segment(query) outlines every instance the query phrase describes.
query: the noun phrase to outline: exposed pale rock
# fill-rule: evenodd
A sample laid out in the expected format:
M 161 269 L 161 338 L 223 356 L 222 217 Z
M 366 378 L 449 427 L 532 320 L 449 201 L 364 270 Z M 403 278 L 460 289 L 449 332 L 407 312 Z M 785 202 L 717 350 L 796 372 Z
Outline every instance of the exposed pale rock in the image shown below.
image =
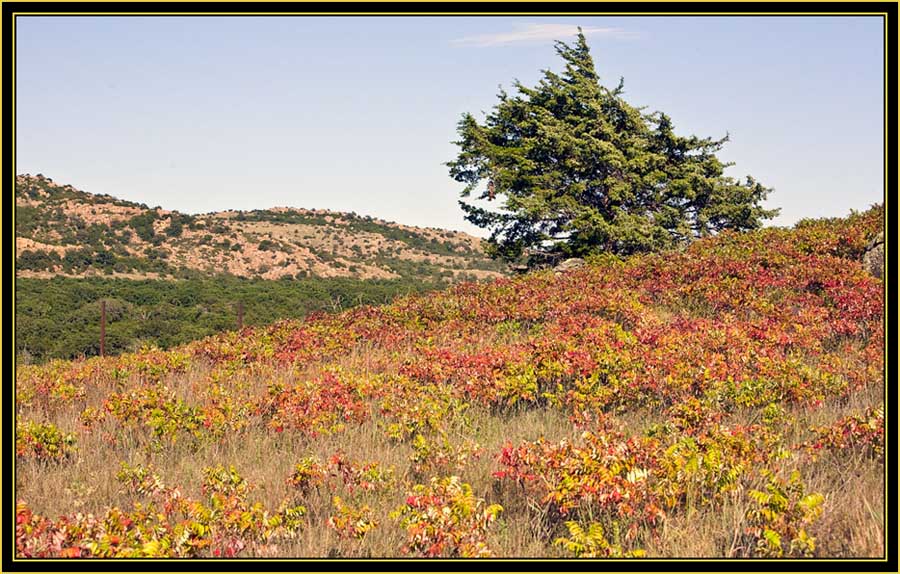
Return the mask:
M 582 267 L 585 265 L 585 260 L 580 258 L 570 258 L 563 261 L 554 268 L 554 272 L 560 273 L 568 271 Z
M 864 269 L 872 275 L 876 277 L 883 278 L 884 266 L 884 233 L 880 232 L 869 244 L 864 253 L 862 261 Z

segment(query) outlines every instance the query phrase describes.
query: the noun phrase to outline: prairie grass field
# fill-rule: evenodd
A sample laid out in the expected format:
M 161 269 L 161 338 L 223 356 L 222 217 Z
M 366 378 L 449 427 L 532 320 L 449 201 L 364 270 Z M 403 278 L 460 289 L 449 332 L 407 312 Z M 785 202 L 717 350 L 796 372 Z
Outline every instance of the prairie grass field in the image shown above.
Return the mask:
M 595 258 L 583 267 L 558 274 L 550 270 L 401 297 L 384 306 L 365 306 L 216 335 L 164 351 L 153 347 L 117 356 L 19 366 L 16 377 L 16 552 L 18 557 L 541 557 L 566 558 L 719 557 L 880 557 L 885 553 L 884 284 L 859 264 L 867 244 L 883 227 L 882 207 L 844 218 L 802 221 L 791 229 L 772 228 L 743 234 L 727 233 L 695 242 L 685 250 L 620 258 Z

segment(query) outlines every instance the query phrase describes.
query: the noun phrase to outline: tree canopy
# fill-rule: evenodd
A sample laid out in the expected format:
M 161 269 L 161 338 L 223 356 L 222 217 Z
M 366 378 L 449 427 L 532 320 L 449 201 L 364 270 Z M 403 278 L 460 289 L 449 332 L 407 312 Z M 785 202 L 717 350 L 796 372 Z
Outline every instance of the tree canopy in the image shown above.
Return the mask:
M 459 157 L 447 164 L 454 179 L 466 185 L 461 197 L 499 203 L 499 210 L 459 201 L 469 222 L 491 231 L 489 250 L 492 255 L 511 261 L 583 256 L 603 252 L 626 254 L 670 248 L 725 229 L 744 230 L 759 228 L 763 220 L 777 215 L 777 210 L 766 210 L 760 205 L 770 191 L 751 177 L 739 181 L 723 174 L 728 165 L 715 156 L 727 140 L 676 135 L 671 118 L 662 112 L 647 113 L 623 100 L 624 82 L 612 90 L 601 85 L 585 38 L 580 29 L 574 46 L 556 41 L 556 50 L 566 63 L 561 75 L 545 69 L 537 86 L 531 88 L 515 81 L 515 96 L 500 90 L 498 103 L 481 124 L 469 113 L 464 114 L 458 125 Z

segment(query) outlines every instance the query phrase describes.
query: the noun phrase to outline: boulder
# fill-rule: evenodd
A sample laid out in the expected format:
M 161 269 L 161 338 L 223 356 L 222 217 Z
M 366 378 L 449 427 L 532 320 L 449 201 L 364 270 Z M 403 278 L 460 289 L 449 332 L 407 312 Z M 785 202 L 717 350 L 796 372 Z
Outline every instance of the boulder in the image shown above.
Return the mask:
M 585 265 L 584 259 L 578 258 L 570 258 L 563 261 L 554 268 L 555 273 L 561 273 L 582 267 Z
M 864 269 L 872 275 L 879 278 L 883 278 L 884 266 L 884 233 L 881 232 L 869 243 L 863 255 L 862 262 Z
M 527 265 L 520 264 L 518 265 L 512 265 L 510 268 L 513 273 L 518 274 L 523 274 L 527 273 L 530 269 Z

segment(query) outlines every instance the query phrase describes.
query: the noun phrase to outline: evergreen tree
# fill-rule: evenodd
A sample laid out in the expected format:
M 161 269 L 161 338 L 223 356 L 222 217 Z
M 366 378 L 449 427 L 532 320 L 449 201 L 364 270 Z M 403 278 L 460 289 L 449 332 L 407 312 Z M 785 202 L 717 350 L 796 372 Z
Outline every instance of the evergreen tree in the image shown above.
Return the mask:
M 624 101 L 622 80 L 614 90 L 601 85 L 585 38 L 580 29 L 574 47 L 557 41 L 556 50 L 566 63 L 562 75 L 545 70 L 538 85 L 530 89 L 516 80 L 514 97 L 501 90 L 498 103 L 481 126 L 471 114 L 465 114 L 458 125 L 460 153 L 455 161 L 447 162 L 452 178 L 467 185 L 461 195 L 466 198 L 478 190 L 478 199 L 502 203 L 496 212 L 460 200 L 469 222 L 492 231 L 488 247 L 492 255 L 514 262 L 529 253 L 530 264 L 540 259 L 582 256 L 600 252 L 626 254 L 670 248 L 725 229 L 744 230 L 759 228 L 762 220 L 775 216 L 778 210 L 766 210 L 759 205 L 770 191 L 750 177 L 743 181 L 722 175 L 727 165 L 714 156 L 727 140 L 676 136 L 671 119 L 663 113 L 646 114 Z

